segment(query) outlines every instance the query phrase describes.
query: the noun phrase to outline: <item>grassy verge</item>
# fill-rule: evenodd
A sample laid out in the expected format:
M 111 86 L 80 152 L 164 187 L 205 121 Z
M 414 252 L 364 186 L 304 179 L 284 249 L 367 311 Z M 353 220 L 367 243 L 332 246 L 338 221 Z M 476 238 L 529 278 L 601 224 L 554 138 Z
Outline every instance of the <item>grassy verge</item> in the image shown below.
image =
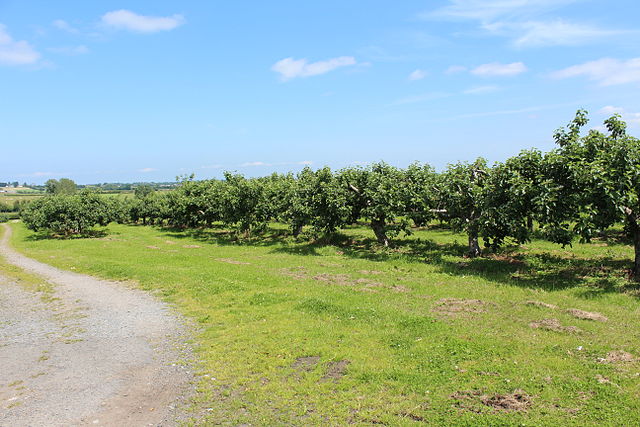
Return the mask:
M 22 269 L 16 266 L 7 263 L 4 258 L 0 254 L 0 275 L 14 281 L 28 291 L 41 293 L 44 300 L 50 299 L 53 290 L 53 286 L 38 276 L 26 272 Z M 4 228 L 0 226 L 0 239 L 5 232 Z
M 637 425 L 640 421 L 640 363 L 631 355 L 640 355 L 640 303 L 623 276 L 632 249 L 613 239 L 565 250 L 539 241 L 502 255 L 472 260 L 463 258 L 465 237 L 446 230 L 419 231 L 392 250 L 376 248 L 367 229 L 352 228 L 331 244 L 312 244 L 279 237 L 277 228 L 264 237 L 239 242 L 222 230 L 175 231 L 146 227 L 111 225 L 102 239 L 43 240 L 15 223 L 13 246 L 35 258 L 54 265 L 107 278 L 137 281 L 143 288 L 159 292 L 202 326 L 197 348 L 204 365 L 196 405 L 206 413 L 205 422 L 227 424 L 282 425 L 411 424 L 490 425 Z

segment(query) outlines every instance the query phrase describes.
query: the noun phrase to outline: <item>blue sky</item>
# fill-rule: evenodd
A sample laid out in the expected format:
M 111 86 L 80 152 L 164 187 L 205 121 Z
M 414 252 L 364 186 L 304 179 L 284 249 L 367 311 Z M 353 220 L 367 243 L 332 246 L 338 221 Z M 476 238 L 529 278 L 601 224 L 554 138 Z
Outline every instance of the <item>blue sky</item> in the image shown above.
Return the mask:
M 197 178 L 219 177 L 227 169 L 254 176 L 328 165 L 334 168 L 383 160 L 401 167 L 417 160 L 442 168 L 448 163 L 482 156 L 498 162 L 527 148 L 551 149 L 553 130 L 567 123 L 578 108 L 587 108 L 594 128 L 615 111 L 627 120 L 632 134 L 640 135 L 640 3 L 635 0 L 456 0 L 395 2 L 366 0 L 308 2 L 280 1 L 103 1 L 99 2 L 0 0 L 0 178 L 39 183 L 51 178 L 69 177 L 80 183 L 172 180 L 178 175 L 195 173 Z

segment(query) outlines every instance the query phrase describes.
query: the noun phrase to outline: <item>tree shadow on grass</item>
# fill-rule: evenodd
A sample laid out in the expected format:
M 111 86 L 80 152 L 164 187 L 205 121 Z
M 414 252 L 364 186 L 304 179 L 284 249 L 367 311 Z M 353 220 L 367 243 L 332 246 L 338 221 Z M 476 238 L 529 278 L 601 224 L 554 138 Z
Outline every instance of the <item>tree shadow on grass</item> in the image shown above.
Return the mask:
M 159 227 L 167 238 L 180 239 L 190 239 L 205 243 L 214 244 L 222 246 L 256 246 L 260 247 L 280 245 L 284 244 L 291 239 L 287 230 L 270 229 L 263 233 L 255 233 L 246 235 L 220 227 L 214 227 L 203 229 L 185 229 L 169 227 Z
M 379 245 L 375 239 L 338 232 L 309 240 L 308 234 L 294 239 L 288 230 L 270 228 L 264 233 L 246 237 L 219 227 L 206 229 L 186 229 L 162 228 L 167 238 L 182 239 L 187 238 L 222 246 L 271 247 L 271 252 L 305 256 L 320 256 L 324 254 L 323 249 L 331 245 L 339 254 L 351 258 L 379 262 L 399 261 L 412 263 L 429 264 L 437 267 L 439 272 L 454 276 L 477 276 L 496 283 L 518 287 L 551 291 L 573 288 L 582 288 L 581 296 L 593 298 L 606 293 L 625 292 L 640 294 L 640 285 L 627 280 L 631 261 L 609 257 L 589 258 L 575 258 L 567 250 L 567 257 L 548 252 L 529 253 L 516 246 L 507 248 L 495 253 L 476 258 L 466 258 L 467 246 L 459 243 L 438 243 L 430 239 L 419 238 L 395 239 L 393 248 L 385 248 Z
M 476 258 L 466 258 L 467 246 L 456 243 L 440 243 L 427 239 L 408 239 L 397 241 L 394 249 L 381 248 L 374 239 L 347 239 L 344 245 L 334 244 L 344 256 L 378 262 L 387 262 L 400 259 L 405 262 L 424 263 L 436 266 L 439 272 L 454 276 L 476 276 L 493 282 L 511 286 L 552 291 L 573 288 L 582 288 L 581 297 L 594 298 L 606 293 L 629 292 L 640 295 L 640 284 L 628 281 L 630 260 L 609 257 L 589 258 L 575 258 L 568 251 L 566 257 L 545 252 L 541 253 L 525 253 L 518 247 L 507 248 L 501 251 Z M 306 245 L 290 247 L 282 246 L 274 248 L 273 252 L 305 255 L 322 246 L 316 242 Z
M 59 234 L 51 232 L 43 231 L 33 233 L 25 237 L 25 240 L 31 241 L 52 240 L 71 240 L 82 239 L 101 238 L 107 236 L 108 232 L 104 229 L 94 229 L 78 234 Z
M 628 281 L 628 273 L 629 261 L 607 257 L 591 259 L 558 256 L 548 253 L 517 253 L 513 255 L 502 254 L 462 261 L 458 263 L 447 261 L 441 264 L 442 271 L 448 274 L 459 275 L 476 275 L 492 281 L 513 286 L 551 291 L 580 287 L 584 288 L 583 297 L 594 297 L 606 293 L 634 291 L 638 289 L 638 285 Z

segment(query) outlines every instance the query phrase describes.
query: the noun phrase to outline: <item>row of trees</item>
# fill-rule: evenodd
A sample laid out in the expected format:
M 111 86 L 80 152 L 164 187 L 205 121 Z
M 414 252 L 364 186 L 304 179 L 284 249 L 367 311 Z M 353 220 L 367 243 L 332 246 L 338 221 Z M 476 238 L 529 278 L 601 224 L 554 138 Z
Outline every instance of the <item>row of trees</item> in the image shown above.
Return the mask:
M 576 236 L 587 241 L 597 233 L 618 222 L 623 222 L 627 233 L 634 241 L 636 255 L 633 272 L 640 279 L 640 141 L 626 134 L 626 124 L 616 115 L 605 121 L 606 133 L 594 130 L 581 137 L 581 130 L 587 122 L 586 112 L 579 110 L 573 121 L 553 135 L 559 147 L 547 153 L 532 149 L 489 167 L 484 159 L 450 165 L 440 174 L 428 165 L 416 163 L 403 170 L 380 162 L 365 168 L 353 167 L 334 172 L 327 168 L 314 170 L 307 168 L 295 176 L 290 174 L 250 179 L 231 173 L 225 173 L 224 180 L 195 181 L 191 178 L 185 179 L 175 191 L 159 193 L 147 188 L 136 190 L 136 198 L 118 202 L 83 192 L 76 196 L 65 196 L 55 203 L 52 198 L 37 202 L 22 212 L 25 223 L 33 229 L 46 228 L 57 222 L 46 219 L 56 203 L 84 203 L 93 210 L 95 221 L 116 220 L 147 224 L 166 224 L 179 227 L 207 227 L 219 221 L 244 233 L 259 232 L 271 221 L 288 222 L 295 237 L 306 226 L 319 233 L 330 233 L 361 220 L 368 223 L 380 244 L 387 246 L 401 233 L 409 234 L 413 225 L 420 226 L 437 217 L 448 222 L 453 228 L 468 233 L 469 256 L 478 256 L 481 252 L 479 240 L 483 239 L 486 246 L 495 249 L 509 240 L 520 243 L 531 240 L 534 223 L 538 224 L 540 233 L 546 239 L 564 245 L 569 244 Z M 109 215 L 100 216 L 99 203 Z M 31 219 L 49 211 L 38 222 Z M 64 232 L 81 230 L 75 225 Z

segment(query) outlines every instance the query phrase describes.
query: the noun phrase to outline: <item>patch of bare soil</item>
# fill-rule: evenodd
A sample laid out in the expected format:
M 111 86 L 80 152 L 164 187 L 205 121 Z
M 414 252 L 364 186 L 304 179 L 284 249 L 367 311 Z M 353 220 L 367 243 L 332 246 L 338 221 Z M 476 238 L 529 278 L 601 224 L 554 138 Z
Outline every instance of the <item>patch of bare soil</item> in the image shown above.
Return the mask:
M 436 303 L 438 304 L 430 310 L 433 312 L 449 316 L 453 316 L 461 314 L 476 313 L 483 313 L 487 312 L 487 307 L 491 304 L 481 300 L 475 299 L 444 298 L 443 298 Z
M 296 279 L 301 280 L 305 279 L 309 277 L 308 273 L 305 267 L 301 266 L 296 266 L 298 267 L 294 267 L 284 268 L 280 270 L 282 274 Z
M 609 378 L 605 377 L 600 374 L 597 374 L 595 378 L 596 378 L 597 382 L 601 384 L 611 384 L 611 382 Z
M 401 293 L 405 293 L 410 292 L 410 289 L 405 286 L 401 285 L 394 285 L 391 289 L 396 292 Z
M 351 362 L 348 360 L 341 360 L 339 361 L 329 362 L 327 365 L 327 369 L 325 375 L 321 379 L 321 381 L 330 381 L 337 382 L 346 374 L 347 367 Z
M 159 247 L 150 245 L 151 246 L 146 246 L 146 248 L 155 250 L 159 250 L 160 249 Z
M 567 309 L 567 313 L 571 314 L 573 317 L 584 320 L 588 320 L 604 322 L 608 321 L 607 317 L 599 313 L 595 312 L 589 312 L 577 309 Z
M 526 305 L 530 305 L 542 308 L 555 309 L 559 308 L 556 305 L 543 302 L 534 300 L 530 300 L 525 302 Z
M 381 271 L 371 270 L 360 270 L 359 273 L 366 275 L 376 275 L 383 274 Z
M 549 330 L 557 332 L 563 332 L 578 333 L 583 331 L 575 326 L 563 326 L 558 319 L 551 318 L 549 319 L 544 319 L 537 322 L 532 322 L 528 325 L 532 328 L 537 329 L 542 329 Z
M 384 284 L 364 278 L 353 279 L 348 274 L 334 273 L 321 273 L 313 275 L 306 270 L 306 268 L 299 266 L 300 267 L 286 268 L 281 270 L 282 274 L 300 280 L 311 279 L 316 281 L 338 286 L 353 287 L 357 287 L 357 290 L 365 292 L 376 292 L 375 288 L 386 288 Z
M 216 261 L 222 262 L 230 264 L 239 265 L 251 265 L 250 263 L 246 262 L 238 261 L 233 259 L 227 258 L 215 258 Z
M 312 279 L 317 281 L 334 284 L 342 286 L 349 286 L 351 283 L 351 279 L 348 275 L 344 274 L 339 274 L 321 273 L 312 277 Z
M 397 416 L 410 419 L 410 420 L 423 423 L 427 421 L 428 420 L 424 417 L 414 414 L 410 412 L 402 412 L 397 414 Z
M 318 364 L 320 360 L 320 356 L 306 356 L 297 358 L 291 366 L 293 369 L 299 373 L 312 371 L 311 370 Z
M 531 398 L 522 390 L 516 390 L 509 394 L 499 394 L 483 399 L 482 403 L 493 408 L 506 411 L 526 411 L 531 405 Z
M 530 396 L 522 390 L 518 389 L 508 394 L 501 394 L 487 395 L 478 390 L 464 391 L 457 391 L 449 397 L 457 402 L 453 406 L 469 411 L 479 413 L 483 411 L 483 406 L 491 408 L 498 411 L 515 412 L 524 412 L 531 406 L 532 400 Z
M 186 248 L 201 248 L 201 246 L 197 245 L 184 245 L 181 247 Z
M 625 351 L 619 350 L 615 350 L 617 351 L 612 351 L 608 353 L 606 358 L 605 358 L 600 361 L 611 363 L 622 363 L 633 362 L 637 360 L 635 356 Z

